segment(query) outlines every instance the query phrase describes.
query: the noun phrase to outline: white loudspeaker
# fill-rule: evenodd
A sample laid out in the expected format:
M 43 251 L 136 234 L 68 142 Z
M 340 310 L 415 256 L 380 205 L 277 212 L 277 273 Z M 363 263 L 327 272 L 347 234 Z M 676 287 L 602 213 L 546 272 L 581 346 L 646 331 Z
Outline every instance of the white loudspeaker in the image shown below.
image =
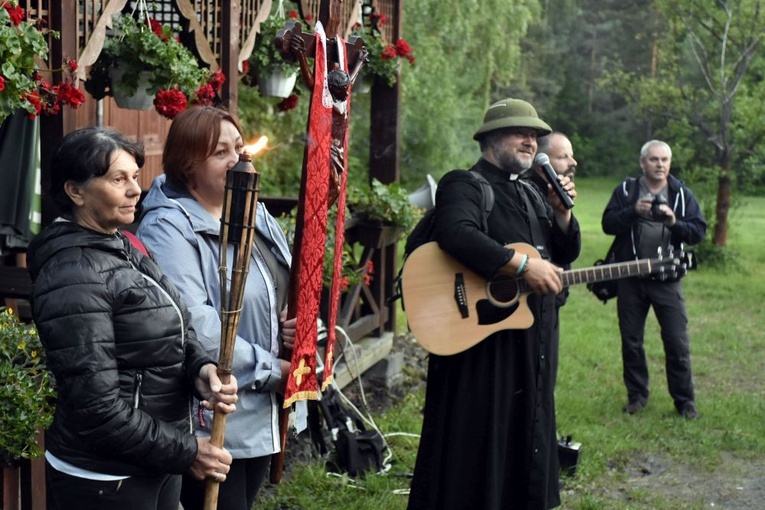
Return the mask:
M 431 208 L 435 205 L 435 199 L 437 184 L 433 177 L 429 174 L 426 175 L 427 181 L 420 187 L 409 195 L 408 196 L 409 203 L 421 209 L 427 210 Z

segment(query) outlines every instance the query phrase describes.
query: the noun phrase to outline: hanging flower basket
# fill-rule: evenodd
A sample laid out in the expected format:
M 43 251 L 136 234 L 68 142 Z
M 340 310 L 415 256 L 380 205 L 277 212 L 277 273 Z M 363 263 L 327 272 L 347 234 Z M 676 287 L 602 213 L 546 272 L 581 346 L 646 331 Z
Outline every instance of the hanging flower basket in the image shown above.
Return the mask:
M 76 110 L 86 99 L 77 86 L 75 75 L 78 66 L 77 62 L 68 57 L 64 59 L 64 69 L 46 69 L 38 67 L 38 63 L 47 61 L 49 49 L 48 42 L 51 38 L 59 38 L 58 32 L 48 30 L 44 22 L 24 10 L 19 4 L 18 0 L 0 0 L 0 124 L 19 110 L 24 110 L 31 119 L 42 114 L 55 115 L 61 111 L 63 105 Z M 56 84 L 53 77 L 60 74 L 61 78 Z
M 289 97 L 295 85 L 297 76 L 296 72 L 286 72 L 280 69 L 274 69 L 270 74 L 266 74 L 258 77 L 258 84 L 261 95 L 283 98 Z
M 139 73 L 138 85 L 135 92 L 131 94 L 126 93 L 121 87 L 115 86 L 112 92 L 115 102 L 120 108 L 138 110 L 151 110 L 154 106 L 154 101 L 155 95 L 149 91 L 151 86 L 150 81 L 150 73 L 146 71 Z M 110 73 L 112 83 L 121 83 L 125 70 L 121 68 L 111 68 Z
M 192 102 L 211 106 L 221 90 L 225 78 L 220 70 L 214 71 L 200 66 L 194 55 L 176 39 L 172 28 L 148 17 L 145 1 L 141 0 L 138 5 L 141 9 L 135 16 L 124 13 L 113 16 L 113 30 L 107 34 L 101 54 L 91 68 L 85 88 L 97 100 L 112 95 L 120 108 L 143 110 L 156 109 L 158 113 L 170 119 Z M 157 100 L 154 105 L 155 93 Z
M 248 61 L 248 81 L 252 84 L 257 83 L 261 95 L 283 98 L 289 97 L 295 86 L 299 66 L 297 62 L 288 62 L 283 59 L 276 46 L 275 39 L 277 32 L 285 27 L 287 21 L 299 19 L 296 11 L 289 11 L 286 18 L 279 15 L 273 15 L 268 18 L 259 26 L 258 33 L 251 56 Z

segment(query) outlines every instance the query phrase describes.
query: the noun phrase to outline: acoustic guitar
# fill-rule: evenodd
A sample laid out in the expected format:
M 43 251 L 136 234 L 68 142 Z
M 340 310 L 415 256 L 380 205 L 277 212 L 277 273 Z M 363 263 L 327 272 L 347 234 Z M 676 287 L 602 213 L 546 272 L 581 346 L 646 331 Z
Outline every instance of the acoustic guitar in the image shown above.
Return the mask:
M 405 262 L 402 273 L 402 297 L 409 326 L 417 342 L 430 353 L 441 355 L 452 355 L 470 348 L 497 331 L 511 329 L 527 329 L 533 325 L 534 319 L 526 299 L 533 289 L 521 278 L 501 274 L 488 281 L 450 257 L 434 241 L 423 245 L 412 252 Z M 679 257 L 674 255 L 563 271 L 561 275 L 563 286 L 657 274 L 659 279 L 675 278 L 690 266 L 689 254 L 683 252 Z M 515 243 L 506 246 L 532 258 L 540 258 L 538 251 L 526 243 Z

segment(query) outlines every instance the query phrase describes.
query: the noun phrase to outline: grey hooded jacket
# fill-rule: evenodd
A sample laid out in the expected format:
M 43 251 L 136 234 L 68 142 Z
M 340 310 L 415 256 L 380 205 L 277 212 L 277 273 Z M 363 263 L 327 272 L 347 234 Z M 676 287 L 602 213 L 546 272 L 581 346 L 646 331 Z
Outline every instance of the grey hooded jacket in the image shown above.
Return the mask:
M 149 192 L 142 204 L 143 214 L 137 234 L 154 254 L 164 273 L 175 283 L 188 306 L 197 335 L 207 352 L 217 360 L 221 333 L 218 241 L 220 226 L 219 219 L 214 218 L 185 190 L 178 189 L 166 182 L 164 174 L 155 179 Z M 227 416 L 225 446 L 234 458 L 252 458 L 279 452 L 278 416 L 279 409 L 274 389 L 279 385 L 281 377 L 278 355 L 280 348 L 276 283 L 259 251 L 253 248 L 234 353 L 233 371 L 239 386 L 237 412 Z M 288 272 L 291 262 L 291 254 L 282 230 L 262 204 L 257 204 L 256 233 L 266 244 L 280 266 Z M 194 415 L 197 434 L 208 436 L 212 425 L 212 413 L 200 408 L 197 402 Z M 226 266 L 230 274 L 233 249 L 230 245 Z

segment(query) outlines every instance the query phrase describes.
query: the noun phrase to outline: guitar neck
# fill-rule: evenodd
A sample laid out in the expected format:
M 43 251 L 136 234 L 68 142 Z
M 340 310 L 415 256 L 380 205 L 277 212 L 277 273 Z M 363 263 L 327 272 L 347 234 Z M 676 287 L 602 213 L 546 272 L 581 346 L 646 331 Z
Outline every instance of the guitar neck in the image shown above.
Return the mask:
M 562 282 L 565 287 L 573 285 L 620 279 L 637 276 L 643 276 L 651 274 L 656 270 L 656 266 L 661 263 L 661 260 L 645 259 L 635 261 L 607 264 L 585 268 L 568 270 L 562 272 L 561 277 Z M 524 280 L 518 278 L 518 288 L 521 293 L 526 293 L 534 291 Z
M 649 259 L 643 259 L 634 261 L 601 265 L 587 268 L 569 270 L 563 272 L 561 278 L 564 286 L 586 283 L 591 283 L 603 281 L 620 279 L 637 276 L 643 276 L 651 274 L 655 269 L 654 265 L 656 261 Z

